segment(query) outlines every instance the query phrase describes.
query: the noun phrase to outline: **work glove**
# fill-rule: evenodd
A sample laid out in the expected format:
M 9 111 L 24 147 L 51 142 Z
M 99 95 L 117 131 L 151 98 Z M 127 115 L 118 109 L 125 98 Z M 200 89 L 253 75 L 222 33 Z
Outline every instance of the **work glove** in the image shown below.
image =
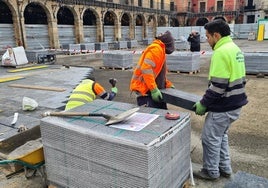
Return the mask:
M 170 88 L 175 89 L 175 86 L 173 85 L 171 85 Z
M 205 114 L 206 112 L 206 107 L 199 102 L 196 102 L 193 106 L 194 110 L 195 108 L 195 112 L 197 115 L 201 115 L 201 116 Z
M 116 94 L 118 93 L 118 91 L 117 87 L 113 87 L 112 86 L 111 91 Z
M 163 98 L 161 93 L 159 89 L 158 88 L 154 88 L 156 89 L 151 90 L 151 94 L 152 98 L 155 102 L 160 102 L 162 99 Z

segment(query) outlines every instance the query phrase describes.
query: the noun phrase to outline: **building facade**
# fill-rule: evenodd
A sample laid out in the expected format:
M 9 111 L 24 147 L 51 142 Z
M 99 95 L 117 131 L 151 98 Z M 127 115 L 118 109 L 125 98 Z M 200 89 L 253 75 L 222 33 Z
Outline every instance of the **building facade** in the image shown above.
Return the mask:
M 264 19 L 268 18 L 268 0 L 178 0 L 174 3 L 176 3 L 178 13 L 177 14 L 177 18 L 180 26 L 187 26 L 194 25 L 201 26 L 213 19 L 219 17 L 225 20 L 229 23 L 234 23 L 238 24 L 247 23 L 257 23 L 259 19 Z
M 174 19 L 175 8 L 174 1 L 165 0 L 100 0 L 102 1 L 89 0 L 0 0 L 0 34 L 0 48 L 5 48 L 11 46 L 23 45 L 26 49 L 47 48 L 53 48 L 58 49 L 63 44 L 68 44 L 96 42 L 104 42 L 136 39 L 140 41 L 147 38 L 154 38 L 156 34 L 156 27 L 161 26 L 168 26 Z

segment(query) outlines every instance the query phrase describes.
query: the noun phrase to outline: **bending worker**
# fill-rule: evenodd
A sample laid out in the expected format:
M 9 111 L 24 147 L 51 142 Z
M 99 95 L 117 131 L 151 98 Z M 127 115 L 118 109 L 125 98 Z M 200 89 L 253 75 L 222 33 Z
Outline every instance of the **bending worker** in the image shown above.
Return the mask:
M 65 107 L 65 110 L 69 110 L 73 108 L 77 107 L 95 100 L 96 96 L 98 96 L 103 99 L 106 100 L 113 100 L 116 95 L 118 91 L 116 84 L 117 80 L 113 78 L 108 79 L 111 85 L 112 85 L 111 92 L 109 92 L 105 91 L 104 87 L 99 84 L 100 83 L 95 82 L 95 79 L 91 77 L 91 78 L 84 79 L 72 92 Z
M 163 109 L 167 109 L 167 105 L 162 100 L 162 95 L 159 89 L 170 88 L 174 87 L 172 83 L 166 77 L 167 68 L 166 67 L 166 54 L 171 54 L 175 50 L 174 45 L 174 40 L 170 32 L 166 31 L 165 33 L 160 35 L 146 48 L 142 54 L 134 71 L 130 84 L 130 90 L 137 94 L 137 102 L 138 106 L 145 105 L 148 107 L 151 107 Z

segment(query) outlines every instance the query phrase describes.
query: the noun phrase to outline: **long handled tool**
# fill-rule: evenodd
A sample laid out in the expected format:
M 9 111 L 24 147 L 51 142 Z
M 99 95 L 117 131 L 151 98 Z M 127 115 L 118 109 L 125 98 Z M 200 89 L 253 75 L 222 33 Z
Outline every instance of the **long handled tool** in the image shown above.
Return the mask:
M 104 113 L 97 113 L 79 112 L 64 112 L 66 111 L 60 112 L 46 112 L 42 115 L 43 117 L 48 116 L 92 116 L 96 117 L 97 116 L 102 117 L 108 120 L 105 125 L 109 125 L 114 124 L 121 122 L 125 120 L 133 114 L 139 110 L 139 108 L 138 107 L 126 111 L 122 113 L 118 114 L 114 116 L 109 115 Z

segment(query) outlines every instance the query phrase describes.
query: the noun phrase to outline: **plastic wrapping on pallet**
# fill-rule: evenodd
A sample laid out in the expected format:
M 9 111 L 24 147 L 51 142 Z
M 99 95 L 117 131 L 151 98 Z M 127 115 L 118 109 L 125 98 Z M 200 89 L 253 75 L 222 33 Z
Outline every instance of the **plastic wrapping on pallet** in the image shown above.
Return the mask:
M 112 52 L 107 52 L 103 54 L 103 64 L 105 67 L 116 68 L 129 68 L 133 67 L 133 53 L 129 51 L 110 51 Z
M 251 52 L 246 52 L 245 54 L 244 52 L 245 59 L 246 73 L 251 74 L 256 74 L 261 73 L 268 74 L 268 64 L 267 60 L 268 56 L 268 52 L 255 52 L 249 53 Z
M 175 49 L 180 51 L 181 50 L 189 50 L 190 48 L 189 42 L 187 41 L 182 40 L 179 40 L 175 41 Z
M 12 48 L 8 48 L 4 54 L 2 56 L 2 66 L 13 66 L 24 65 L 28 63 L 28 60 L 23 46 L 19 46 L 19 47 Z
M 105 126 L 106 119 L 93 117 L 73 118 L 46 117 L 41 120 L 41 131 L 45 154 L 47 177 L 48 181 L 53 184 L 65 187 L 146 187 L 150 188 L 161 187 L 181 187 L 185 181 L 189 178 L 190 172 L 190 117 L 188 113 L 180 113 L 181 118 L 177 120 L 168 120 L 164 118 L 165 110 L 141 107 L 139 112 L 159 115 L 160 116 L 140 131 L 131 131 Z M 111 101 L 96 100 L 91 103 L 74 109 L 75 111 L 100 112 L 115 115 L 132 108 L 134 108 L 134 104 L 123 103 Z
M 81 51 L 80 52 L 81 48 L 80 50 L 80 44 L 62 44 L 62 49 L 67 52 L 67 53 L 72 54 L 80 53 Z
M 83 43 L 85 44 L 80 44 L 81 52 L 85 52 L 84 53 L 91 51 L 95 51 L 95 43 Z
M 198 52 L 173 52 L 172 54 L 168 55 L 167 56 L 167 66 L 169 71 L 176 71 L 189 72 L 198 71 L 200 68 L 200 53 Z
M 138 47 L 138 41 L 136 40 L 129 40 L 131 41 L 127 41 L 127 47 L 130 48 L 134 48 Z
M 109 49 L 108 46 L 108 42 L 101 42 L 99 43 L 95 43 L 95 50 L 108 50 Z

